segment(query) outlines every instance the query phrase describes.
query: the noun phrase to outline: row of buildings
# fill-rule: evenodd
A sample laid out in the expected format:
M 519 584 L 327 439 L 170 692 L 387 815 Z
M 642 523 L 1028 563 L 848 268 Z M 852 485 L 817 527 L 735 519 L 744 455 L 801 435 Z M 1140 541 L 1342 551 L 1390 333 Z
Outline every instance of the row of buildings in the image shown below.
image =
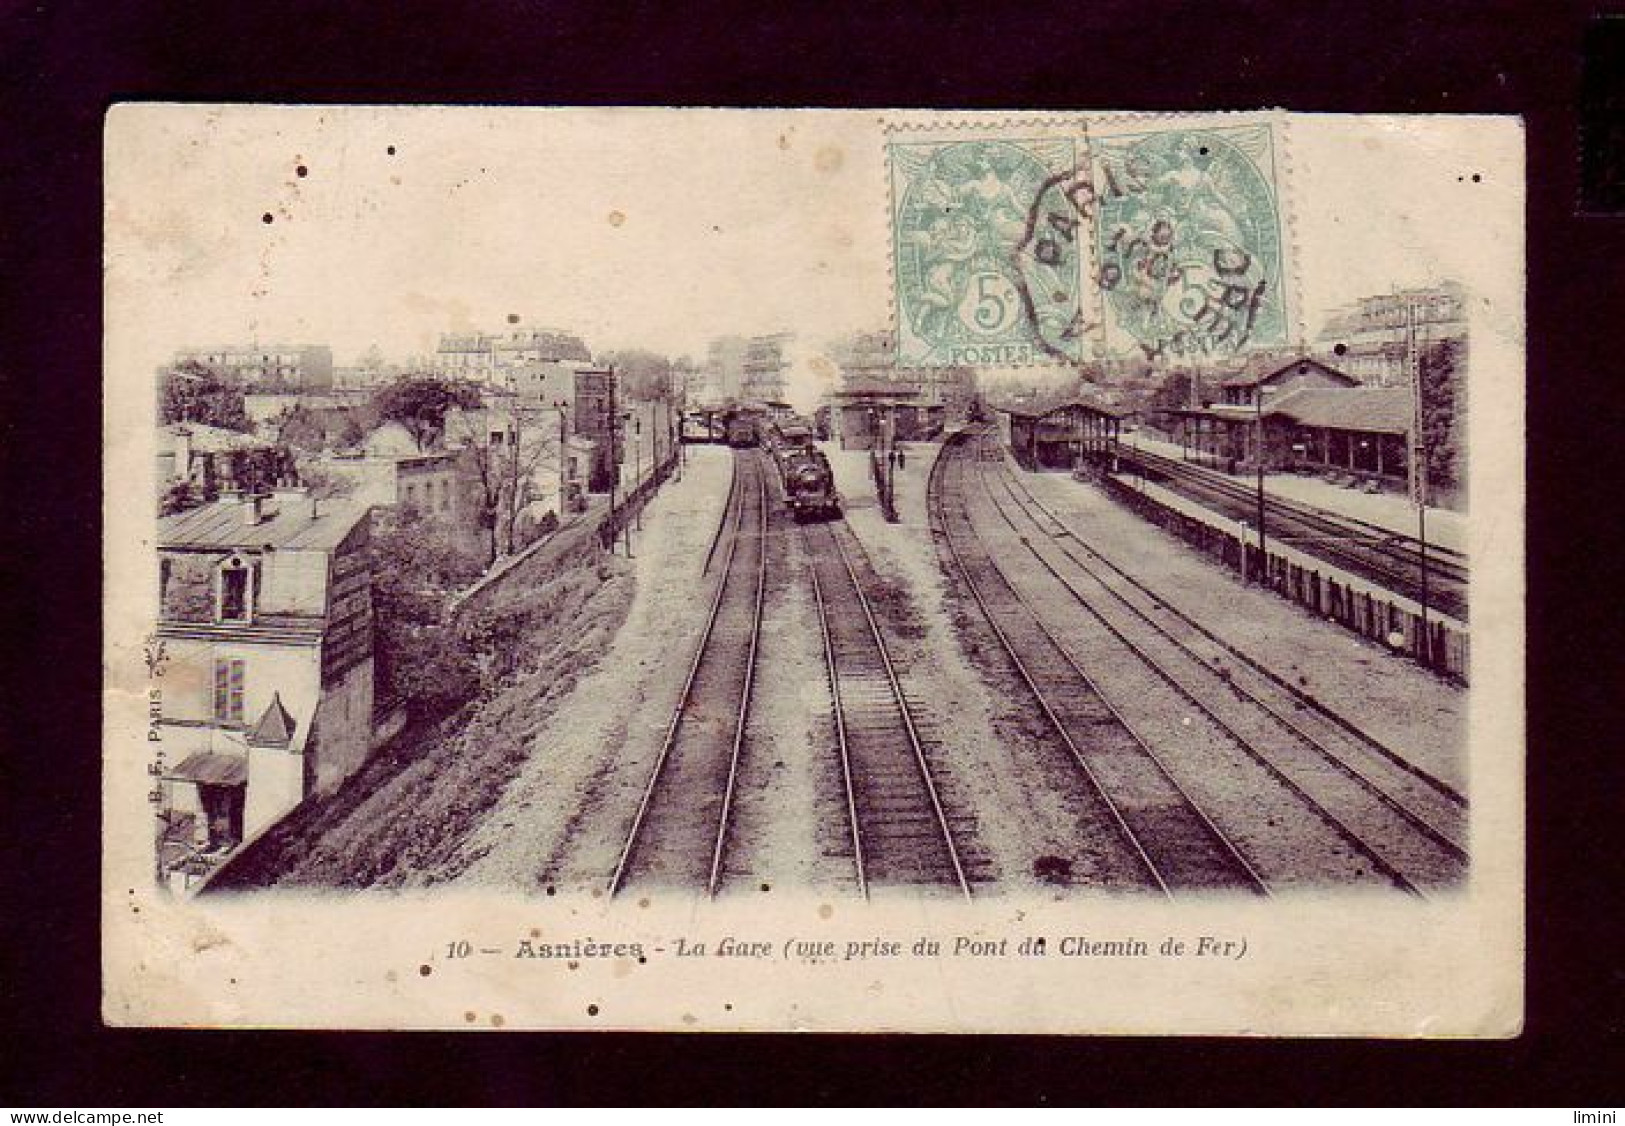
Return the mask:
M 894 335 L 884 331 L 853 333 L 831 343 L 815 361 L 798 357 L 797 337 L 792 333 L 720 337 L 710 343 L 704 368 L 686 395 L 691 405 L 704 406 L 740 402 L 776 404 L 818 398 L 820 412 L 828 410 L 832 435 L 850 448 L 866 448 L 882 430 L 906 440 L 924 437 L 940 429 L 948 417 L 964 418 L 975 390 L 973 376 L 968 368 L 907 368 L 898 366 Z M 792 386 L 799 379 L 805 386 Z
M 199 365 L 217 371 L 240 385 L 284 388 L 296 391 L 324 391 L 334 387 L 335 370 L 330 347 L 315 345 L 267 345 L 251 344 L 181 349 L 175 353 L 173 366 Z
M 511 324 L 506 330 L 445 333 L 440 336 L 437 349 L 414 367 L 450 378 L 466 379 L 492 390 L 518 390 L 527 379 L 533 384 L 568 379 L 568 372 L 579 366 L 592 367 L 593 357 L 585 342 L 576 334 L 560 329 L 521 328 Z M 174 353 L 171 367 L 194 364 L 215 370 L 240 386 L 262 390 L 304 393 L 370 389 L 402 373 L 404 369 L 386 362 L 374 347 L 356 366 L 335 367 L 331 348 L 324 345 L 272 345 L 259 343 L 183 348 Z
M 1419 351 L 1440 342 L 1455 341 L 1465 344 L 1468 333 L 1468 313 L 1464 291 L 1457 283 L 1447 282 L 1438 286 L 1406 289 L 1362 298 L 1352 305 L 1331 314 L 1316 340 L 1312 353 L 1365 385 L 1383 387 L 1410 384 L 1413 379 L 1412 361 Z
M 1415 396 L 1411 386 L 1371 385 L 1306 354 L 1284 359 L 1274 355 L 1254 357 L 1247 366 L 1222 380 L 1220 401 L 1193 408 L 1178 408 L 1163 412 L 1174 437 L 1191 456 L 1232 472 L 1256 470 L 1261 462 L 1265 470 L 1339 473 L 1366 478 L 1379 487 L 1409 488 L 1412 452 L 1410 438 L 1415 418 Z
M 1131 359 L 1092 365 L 1066 388 L 1029 383 L 993 392 L 995 406 L 1019 437 L 1012 443 L 1030 464 L 1065 465 L 1095 446 L 1144 425 L 1179 445 L 1183 457 L 1233 473 L 1282 472 L 1318 475 L 1343 485 L 1370 491 L 1401 491 L 1435 505 L 1465 510 L 1468 328 L 1468 299 L 1459 284 L 1445 284 L 1364 297 L 1331 315 L 1311 346 L 1255 351 L 1198 369 L 1155 370 Z
M 160 427 L 157 454 L 159 492 L 167 510 L 157 527 L 158 609 L 154 640 L 168 666 L 159 728 L 166 754 L 161 777 L 156 861 L 161 879 L 180 889 L 196 887 L 250 839 L 283 818 L 310 796 L 339 785 L 398 731 L 403 715 L 375 674 L 369 545 L 382 524 L 410 519 L 436 526 L 468 553 L 486 555 L 501 535 L 504 550 L 517 550 L 552 517 L 583 507 L 590 491 L 607 491 L 625 455 L 610 407 L 614 397 L 611 373 L 582 365 L 544 390 L 486 387 L 478 407 L 449 411 L 442 434 L 425 445 L 400 422 L 374 420 L 357 442 L 337 448 L 295 450 L 281 439 L 286 410 L 343 415 L 354 407 L 341 392 L 277 396 L 247 412 L 258 422 L 253 433 L 182 421 Z
M 432 372 L 451 378 L 465 379 L 492 390 L 527 393 L 546 397 L 549 388 L 568 384 L 574 370 L 593 367 L 593 355 L 580 337 L 565 330 L 511 327 L 505 332 L 444 333 L 429 363 Z
M 716 405 L 732 401 L 781 402 L 788 398 L 795 334 L 784 332 L 750 337 L 732 335 L 713 339 L 708 348 L 706 362 L 697 379 L 688 389 L 689 398 L 697 404 Z
M 1068 468 L 1090 453 L 1106 452 L 1143 424 L 1179 445 L 1182 457 L 1231 473 L 1278 472 L 1318 475 L 1347 486 L 1374 491 L 1404 491 L 1438 506 L 1466 508 L 1459 427 L 1465 414 L 1453 408 L 1451 423 L 1419 442 L 1421 418 L 1413 385 L 1371 385 L 1307 354 L 1270 354 L 1253 356 L 1218 382 L 1216 397 L 1196 406 L 1141 407 L 1096 385 L 1042 399 L 1004 399 L 996 404 L 1006 440 L 1018 458 L 1031 467 Z

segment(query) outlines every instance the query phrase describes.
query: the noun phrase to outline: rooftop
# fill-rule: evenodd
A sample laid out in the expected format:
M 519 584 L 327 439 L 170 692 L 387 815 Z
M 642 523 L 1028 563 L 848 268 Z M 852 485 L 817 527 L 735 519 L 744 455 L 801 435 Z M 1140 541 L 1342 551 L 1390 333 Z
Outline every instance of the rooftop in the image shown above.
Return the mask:
M 1073 399 L 1041 408 L 1029 409 L 1022 409 L 1011 407 L 995 407 L 998 411 L 1017 417 L 1031 419 L 1044 418 L 1073 409 L 1079 409 L 1112 418 L 1126 418 L 1138 412 L 1131 409 L 1077 399 Z
M 1358 387 L 1354 388 L 1305 388 L 1289 393 L 1267 407 L 1266 414 L 1291 418 L 1302 425 L 1344 430 L 1402 435 L 1409 432 L 1413 420 L 1414 402 L 1411 390 L 1406 387 Z
M 164 774 L 164 779 L 195 782 L 213 785 L 238 786 L 247 784 L 247 763 L 244 757 L 201 750 L 189 756 L 176 766 Z
M 1304 372 L 1315 369 L 1345 382 L 1350 386 L 1358 385 L 1358 380 L 1306 355 L 1283 357 L 1279 355 L 1257 354 L 1250 356 L 1241 370 L 1226 377 L 1221 384 L 1225 387 L 1249 387 L 1270 381 L 1278 376 L 1295 373 L 1292 369 L 1300 369 Z
M 246 519 L 247 500 L 227 498 L 159 519 L 158 540 L 160 549 L 252 549 L 333 550 L 367 514 L 367 507 L 336 499 L 320 500 L 313 518 L 310 498 L 286 496 L 262 499 L 262 520 L 251 525 Z
M 863 399 L 876 398 L 909 399 L 917 398 L 922 394 L 919 389 L 906 383 L 892 383 L 876 381 L 864 381 L 849 384 L 832 392 L 836 399 Z
M 282 703 L 279 692 L 274 692 L 271 701 L 255 727 L 248 735 L 248 741 L 251 746 L 286 747 L 292 742 L 297 723 Z

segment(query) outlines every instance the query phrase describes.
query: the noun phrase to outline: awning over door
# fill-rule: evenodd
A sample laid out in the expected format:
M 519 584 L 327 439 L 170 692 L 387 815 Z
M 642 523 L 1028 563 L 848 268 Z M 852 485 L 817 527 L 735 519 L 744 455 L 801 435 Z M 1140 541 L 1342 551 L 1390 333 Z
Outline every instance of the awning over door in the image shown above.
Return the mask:
M 241 757 L 206 751 L 191 754 L 178 765 L 163 775 L 165 780 L 184 781 L 214 785 L 236 786 L 247 785 L 247 761 Z

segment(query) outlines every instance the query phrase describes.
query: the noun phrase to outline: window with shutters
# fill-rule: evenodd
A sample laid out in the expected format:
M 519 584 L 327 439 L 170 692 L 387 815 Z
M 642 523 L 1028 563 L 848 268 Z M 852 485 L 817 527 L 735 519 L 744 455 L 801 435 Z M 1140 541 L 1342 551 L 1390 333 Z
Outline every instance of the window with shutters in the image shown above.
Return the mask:
M 216 659 L 214 667 L 214 687 L 213 712 L 215 721 L 221 723 L 242 724 L 244 719 L 245 662 L 240 659 Z

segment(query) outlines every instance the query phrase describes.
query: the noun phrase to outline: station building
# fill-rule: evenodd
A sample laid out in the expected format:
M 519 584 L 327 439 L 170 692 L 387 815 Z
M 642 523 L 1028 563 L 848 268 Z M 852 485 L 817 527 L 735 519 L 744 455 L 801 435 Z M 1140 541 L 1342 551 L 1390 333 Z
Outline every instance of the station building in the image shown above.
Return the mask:
M 831 414 L 835 435 L 843 449 L 870 449 L 885 445 L 889 441 L 927 441 L 941 433 L 945 417 L 944 403 L 922 402 L 922 391 L 904 384 L 875 382 L 871 383 L 852 383 L 833 393 L 834 404 Z
M 1163 412 L 1186 459 L 1233 473 L 1254 472 L 1261 463 L 1267 471 L 1311 472 L 1356 477 L 1380 487 L 1405 485 L 1415 398 L 1408 386 L 1372 387 L 1311 357 L 1299 356 L 1282 363 L 1281 358 L 1255 358 L 1246 369 L 1222 381 L 1220 403 Z
M 1125 423 L 1136 412 L 1110 405 L 1074 400 L 1043 410 L 1027 410 L 1011 407 L 1001 408 L 997 411 L 1002 439 L 1018 462 L 1029 470 L 1078 468 L 1086 461 L 1110 456 L 1116 453 Z
M 1312 360 L 1295 362 L 1268 379 L 1226 383 L 1226 402 L 1203 408 L 1168 411 L 1173 433 L 1186 459 L 1232 473 L 1255 472 L 1261 465 L 1267 471 L 1321 474 L 1348 484 L 1362 483 L 1372 488 L 1404 488 L 1408 480 L 1415 397 L 1410 387 L 1365 387 Z

